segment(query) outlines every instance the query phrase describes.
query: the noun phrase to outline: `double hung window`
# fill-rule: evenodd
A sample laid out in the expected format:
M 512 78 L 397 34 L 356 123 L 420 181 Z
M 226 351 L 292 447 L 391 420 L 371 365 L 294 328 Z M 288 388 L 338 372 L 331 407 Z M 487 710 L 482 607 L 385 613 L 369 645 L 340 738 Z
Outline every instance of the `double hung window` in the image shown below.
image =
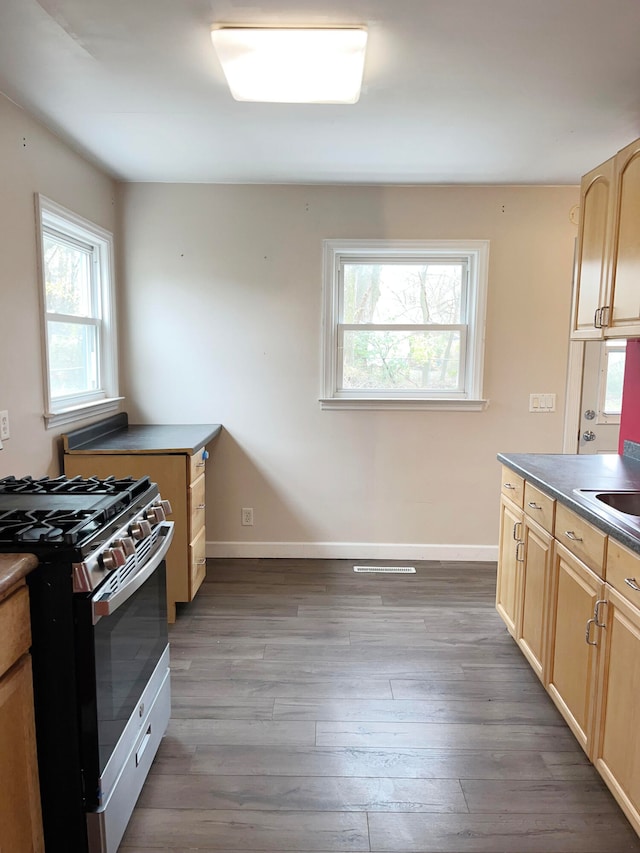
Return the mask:
M 49 425 L 66 422 L 115 407 L 117 403 L 116 335 L 112 276 L 113 264 L 113 243 L 111 234 L 45 198 L 37 196 L 39 226 L 45 375 L 45 418 Z
M 414 408 L 483 408 L 481 390 L 488 253 L 487 241 L 456 242 L 328 241 L 324 245 L 324 358 L 323 407 Z

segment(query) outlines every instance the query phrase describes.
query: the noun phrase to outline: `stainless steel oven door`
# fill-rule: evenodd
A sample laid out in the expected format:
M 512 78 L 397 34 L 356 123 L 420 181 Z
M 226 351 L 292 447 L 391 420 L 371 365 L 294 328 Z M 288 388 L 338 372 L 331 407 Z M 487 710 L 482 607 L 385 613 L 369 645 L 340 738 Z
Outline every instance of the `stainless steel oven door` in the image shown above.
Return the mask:
M 95 716 L 97 731 L 83 732 L 83 738 L 97 739 L 99 765 L 96 769 L 99 777 L 95 798 L 87 797 L 89 807 L 99 806 L 105 802 L 117 780 L 132 743 L 137 737 L 146 715 L 144 694 L 168 645 L 165 557 L 173 536 L 173 522 L 164 522 L 145 560 L 121 585 L 106 592 L 103 585 L 91 598 L 93 621 L 93 664 L 95 671 Z

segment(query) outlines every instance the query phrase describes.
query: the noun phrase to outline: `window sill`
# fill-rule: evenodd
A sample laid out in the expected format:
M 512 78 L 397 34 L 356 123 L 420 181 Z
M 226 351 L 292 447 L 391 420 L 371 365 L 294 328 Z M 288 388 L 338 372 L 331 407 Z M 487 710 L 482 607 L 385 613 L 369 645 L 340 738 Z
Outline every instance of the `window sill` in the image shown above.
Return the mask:
M 49 429 L 86 418 L 116 410 L 124 397 L 114 397 L 112 398 L 103 399 L 66 408 L 57 412 L 48 412 L 44 414 L 46 428 Z
M 484 411 L 489 404 L 489 400 L 463 399 L 416 399 L 406 398 L 402 399 L 354 398 L 321 398 L 319 402 L 322 410 L 402 410 L 425 411 Z

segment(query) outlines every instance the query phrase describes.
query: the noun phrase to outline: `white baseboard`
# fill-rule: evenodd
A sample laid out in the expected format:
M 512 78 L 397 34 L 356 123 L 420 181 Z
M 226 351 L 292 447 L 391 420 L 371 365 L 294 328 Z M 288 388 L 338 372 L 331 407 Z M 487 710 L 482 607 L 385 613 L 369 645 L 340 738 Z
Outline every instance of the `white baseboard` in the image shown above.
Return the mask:
M 406 560 L 424 560 L 485 562 L 496 561 L 498 557 L 498 546 L 489 545 L 417 544 L 339 542 L 220 542 L 208 541 L 206 547 L 206 556 L 212 558 L 234 558 L 337 559 Z

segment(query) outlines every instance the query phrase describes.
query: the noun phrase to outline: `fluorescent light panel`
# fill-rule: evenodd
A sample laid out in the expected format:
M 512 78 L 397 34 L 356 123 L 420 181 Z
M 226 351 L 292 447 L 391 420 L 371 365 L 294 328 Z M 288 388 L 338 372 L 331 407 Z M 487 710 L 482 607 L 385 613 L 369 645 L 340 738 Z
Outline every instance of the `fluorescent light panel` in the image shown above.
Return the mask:
M 358 101 L 362 81 L 367 34 L 364 28 L 356 27 L 334 28 L 307 28 L 231 27 L 212 27 L 211 37 L 233 97 L 239 101 L 294 103 L 354 103 Z

